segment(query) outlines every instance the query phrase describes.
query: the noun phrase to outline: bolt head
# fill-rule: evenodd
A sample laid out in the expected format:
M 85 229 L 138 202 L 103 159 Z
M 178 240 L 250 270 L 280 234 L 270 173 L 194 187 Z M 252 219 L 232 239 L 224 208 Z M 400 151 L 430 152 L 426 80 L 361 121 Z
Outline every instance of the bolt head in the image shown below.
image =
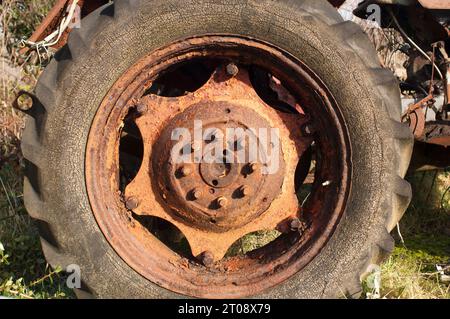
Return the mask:
M 183 166 L 180 170 L 180 174 L 181 173 L 183 177 L 186 177 L 192 174 L 192 170 L 191 167 L 187 166 Z
M 302 232 L 306 230 L 306 224 L 298 218 L 294 218 L 292 219 L 291 219 L 289 224 L 291 231 L 296 232 Z
M 228 201 L 227 198 L 223 197 L 219 197 L 217 200 L 217 204 L 219 208 L 224 208 L 228 205 Z
M 201 190 L 195 189 L 192 191 L 192 195 L 195 200 L 197 200 L 201 198 L 203 194 Z
M 251 187 L 247 186 L 242 186 L 240 189 L 241 194 L 245 197 L 245 196 L 249 196 L 252 192 L 252 191 Z
M 136 209 L 139 205 L 139 200 L 137 198 L 133 197 L 126 198 L 125 205 L 128 210 L 132 210 Z
M 248 166 L 250 174 L 251 173 L 253 173 L 257 171 L 259 167 L 259 164 L 257 163 L 250 163 Z
M 302 223 L 301 222 L 298 218 L 293 218 L 290 222 L 290 226 L 291 230 L 296 231 L 298 231 L 300 228 Z
M 203 265 L 207 267 L 209 267 L 213 265 L 214 263 L 214 257 L 212 253 L 208 251 L 205 251 L 200 255 L 200 259 Z
M 239 70 L 238 66 L 236 64 L 232 63 L 231 63 L 227 65 L 226 70 L 227 74 L 231 76 L 236 76 L 238 74 Z

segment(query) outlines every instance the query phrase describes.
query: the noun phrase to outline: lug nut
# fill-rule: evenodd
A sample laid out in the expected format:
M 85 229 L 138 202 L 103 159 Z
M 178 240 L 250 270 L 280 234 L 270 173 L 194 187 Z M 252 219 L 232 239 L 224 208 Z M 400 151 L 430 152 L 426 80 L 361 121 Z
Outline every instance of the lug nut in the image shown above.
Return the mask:
M 200 259 L 203 265 L 207 267 L 209 267 L 213 265 L 214 263 L 214 257 L 212 253 L 208 251 L 206 251 L 201 254 Z
M 187 166 L 183 166 L 180 170 L 181 175 L 184 177 L 186 177 L 192 174 L 192 170 L 191 168 Z
M 289 225 L 292 231 L 295 232 L 303 232 L 306 228 L 306 226 L 304 222 L 303 222 L 298 218 L 294 218 L 290 221 Z
M 252 191 L 251 187 L 247 186 L 241 186 L 240 191 L 241 195 L 245 197 L 250 195 Z
M 228 200 L 224 197 L 219 197 L 217 200 L 217 204 L 219 208 L 223 208 L 227 206 L 228 202 Z
M 125 205 L 128 210 L 132 210 L 136 209 L 139 205 L 139 203 L 138 199 L 134 197 L 129 197 L 131 198 L 127 198 L 125 202 Z
M 301 223 L 299 219 L 297 218 L 293 218 L 290 222 L 290 226 L 291 230 L 296 231 L 300 228 Z
M 251 173 L 252 173 L 256 172 L 259 167 L 258 163 L 250 163 L 248 166 L 250 174 Z
M 197 200 L 201 198 L 202 196 L 203 195 L 201 190 L 195 189 L 192 191 L 192 195 L 195 200 Z
M 236 64 L 232 63 L 231 63 L 227 65 L 226 70 L 227 74 L 234 77 L 235 76 L 238 74 L 239 70 L 239 69 Z

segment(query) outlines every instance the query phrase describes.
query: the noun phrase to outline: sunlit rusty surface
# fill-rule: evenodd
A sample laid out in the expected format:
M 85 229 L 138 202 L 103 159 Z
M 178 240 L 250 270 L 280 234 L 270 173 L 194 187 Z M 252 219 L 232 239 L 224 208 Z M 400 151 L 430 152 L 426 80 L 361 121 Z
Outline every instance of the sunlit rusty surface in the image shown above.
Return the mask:
M 143 135 L 144 143 L 144 159 L 140 171 L 135 179 L 127 188 L 125 194 L 126 198 L 134 197 L 140 199 L 140 205 L 133 211 L 138 214 L 160 217 L 174 224 L 187 238 L 194 256 L 199 256 L 206 251 L 211 252 L 216 260 L 220 260 L 235 241 L 249 233 L 261 230 L 274 229 L 283 221 L 298 215 L 299 207 L 294 185 L 294 175 L 284 173 L 294 171 L 301 155 L 313 141 L 310 137 L 301 137 L 301 131 L 293 128 L 302 126 L 306 121 L 306 116 L 277 112 L 262 101 L 253 89 L 246 71 L 241 70 L 236 77 L 229 77 L 221 67 L 205 86 L 196 92 L 182 97 L 172 98 L 161 97 L 152 95 L 135 102 L 140 105 L 145 104 L 148 110 L 144 115 L 135 120 Z M 171 129 L 160 138 L 161 133 L 168 124 L 170 128 L 185 127 L 193 124 L 194 120 L 212 121 L 217 124 L 220 114 L 214 114 L 214 108 L 223 113 L 221 120 L 226 120 L 225 126 L 233 127 L 231 123 L 241 123 L 247 128 L 279 128 L 282 138 L 282 147 L 280 168 L 276 174 L 262 176 L 261 169 L 245 178 L 241 172 L 248 163 L 233 163 L 229 176 L 234 180 L 222 187 L 216 187 L 205 182 L 201 175 L 201 166 L 206 164 L 191 164 L 191 175 L 183 178 L 177 178 L 176 174 L 183 165 L 174 163 L 169 158 L 173 144 L 170 140 Z M 233 198 L 233 193 L 244 185 L 252 189 L 252 195 L 242 198 Z M 221 196 L 229 202 L 224 208 L 207 207 Z M 189 191 L 195 189 L 203 194 L 197 201 L 188 200 Z M 160 193 L 154 193 L 151 186 L 155 184 Z M 154 157 L 154 163 L 149 162 Z M 175 118 L 178 113 L 180 117 Z

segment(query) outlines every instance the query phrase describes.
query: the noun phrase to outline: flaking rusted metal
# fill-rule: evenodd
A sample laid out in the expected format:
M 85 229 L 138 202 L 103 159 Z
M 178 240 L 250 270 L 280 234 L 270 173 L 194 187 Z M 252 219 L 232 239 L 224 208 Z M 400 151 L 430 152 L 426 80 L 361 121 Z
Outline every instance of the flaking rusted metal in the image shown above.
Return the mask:
M 231 245 L 246 234 L 260 230 L 273 229 L 288 217 L 297 215 L 299 208 L 295 192 L 293 174 L 285 174 L 285 171 L 294 171 L 300 157 L 312 142 L 311 138 L 302 136 L 299 129 L 297 134 L 292 133 L 293 127 L 301 127 L 305 121 L 303 116 L 284 114 L 276 111 L 262 101 L 253 89 L 246 71 L 241 70 L 231 78 L 224 68 L 220 68 L 206 85 L 196 92 L 182 97 L 168 99 L 156 96 L 145 96 L 138 104 L 146 104 L 149 111 L 135 121 L 143 134 L 144 144 L 144 159 L 142 167 L 136 178 L 126 189 L 125 197 L 142 198 L 140 206 L 134 212 L 138 214 L 156 216 L 172 223 L 180 229 L 188 240 L 194 257 L 208 250 L 216 260 L 221 260 Z M 280 166 L 276 174 L 266 175 L 261 174 L 261 163 L 231 163 L 227 173 L 221 177 L 213 168 L 221 165 L 216 163 L 182 164 L 174 163 L 170 157 L 175 142 L 171 141 L 172 132 L 177 128 L 193 126 L 195 120 L 202 120 L 205 125 L 221 129 L 232 128 L 279 128 L 283 137 Z M 245 186 L 256 189 L 252 196 L 239 196 L 240 189 Z M 192 190 L 203 195 L 192 201 Z M 189 165 L 190 174 L 181 173 Z M 146 196 L 157 188 L 156 196 Z M 253 166 L 252 172 L 245 169 L 249 166 Z

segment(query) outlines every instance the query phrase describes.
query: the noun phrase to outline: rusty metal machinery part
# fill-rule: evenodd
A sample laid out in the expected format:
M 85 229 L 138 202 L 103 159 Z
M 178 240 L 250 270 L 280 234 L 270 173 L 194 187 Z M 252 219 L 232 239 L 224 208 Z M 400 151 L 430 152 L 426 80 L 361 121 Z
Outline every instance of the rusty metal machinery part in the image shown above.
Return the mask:
M 200 102 L 189 107 L 170 121 L 154 146 L 153 152 L 159 155 L 153 157 L 153 169 L 150 175 L 157 176 L 157 186 L 164 201 L 177 215 L 204 230 L 223 231 L 246 225 L 267 210 L 272 202 L 280 194 L 284 175 L 284 160 L 282 154 L 277 155 L 282 160 L 275 174 L 264 174 L 263 167 L 267 161 L 241 162 L 237 153 L 249 154 L 251 144 L 260 146 L 259 151 L 265 154 L 264 143 L 259 142 L 256 134 L 242 140 L 233 138 L 228 141 L 221 135 L 231 128 L 239 132 L 252 132 L 258 129 L 270 130 L 270 123 L 265 120 L 246 103 L 242 101 L 234 102 L 234 97 L 230 94 L 229 101 L 215 102 Z M 206 135 L 195 140 L 199 145 L 188 144 L 188 161 L 178 163 L 171 158 L 172 150 L 178 142 L 172 140 L 172 133 L 178 128 L 189 128 L 192 137 L 195 133 L 194 121 L 201 121 Z M 208 149 L 212 151 L 218 150 L 218 160 L 211 163 L 201 158 L 210 153 Z M 206 98 L 210 89 L 219 89 L 207 86 L 196 96 L 200 100 Z M 242 69 L 237 81 L 247 76 Z M 271 109 L 260 103 L 261 112 Z M 230 85 L 230 89 L 235 90 L 238 85 Z M 225 143 L 217 147 L 217 143 Z M 214 84 L 218 81 L 213 77 Z M 139 119 L 139 124 L 144 120 Z
M 415 139 L 421 139 L 423 136 L 425 129 L 425 115 L 422 109 L 416 109 L 410 112 L 408 116 L 409 120 L 409 126 L 414 135 Z
M 449 121 L 435 121 L 433 122 L 428 122 L 424 127 L 424 133 L 420 139 L 421 142 L 425 142 L 431 144 L 440 145 L 446 147 L 450 147 L 450 125 Z
M 307 265 L 321 250 L 332 234 L 343 213 L 349 189 L 350 173 L 350 151 L 346 129 L 331 93 L 315 74 L 302 63 L 279 49 L 264 43 L 243 37 L 217 36 L 212 35 L 183 40 L 151 53 L 135 64 L 115 83 L 99 108 L 91 129 L 88 143 L 86 163 L 86 182 L 91 206 L 100 228 L 116 252 L 134 269 L 146 278 L 169 290 L 196 297 L 224 298 L 249 296 L 281 283 Z M 205 127 L 223 127 L 247 128 L 253 126 L 279 128 L 281 167 L 275 174 L 263 176 L 258 171 L 262 163 L 254 162 L 230 163 L 191 163 L 187 165 L 171 162 L 169 151 L 173 144 L 168 134 L 176 127 L 185 127 L 192 131 L 192 119 L 203 119 Z M 165 97 L 146 93 L 159 76 L 175 66 L 202 58 L 215 59 L 221 66 L 199 90 L 179 97 Z M 136 124 L 142 135 L 144 149 L 141 166 L 136 176 L 125 188 L 122 194 L 119 188 L 119 159 L 118 152 L 124 119 L 134 110 Z M 268 105 L 256 93 L 246 70 L 251 64 L 266 69 L 288 89 L 298 102 L 291 112 L 280 112 Z M 177 253 L 156 238 L 140 220 L 154 216 L 168 222 L 180 230 L 186 238 L 191 250 L 191 257 Z M 314 141 L 316 151 L 316 172 L 310 195 L 302 208 L 297 198 L 294 172 L 300 160 Z M 258 231 L 275 229 L 284 232 L 275 241 L 247 255 L 223 258 L 229 247 L 244 235 Z M 201 141 L 203 148 L 210 141 Z M 200 145 L 191 145 L 193 152 Z

